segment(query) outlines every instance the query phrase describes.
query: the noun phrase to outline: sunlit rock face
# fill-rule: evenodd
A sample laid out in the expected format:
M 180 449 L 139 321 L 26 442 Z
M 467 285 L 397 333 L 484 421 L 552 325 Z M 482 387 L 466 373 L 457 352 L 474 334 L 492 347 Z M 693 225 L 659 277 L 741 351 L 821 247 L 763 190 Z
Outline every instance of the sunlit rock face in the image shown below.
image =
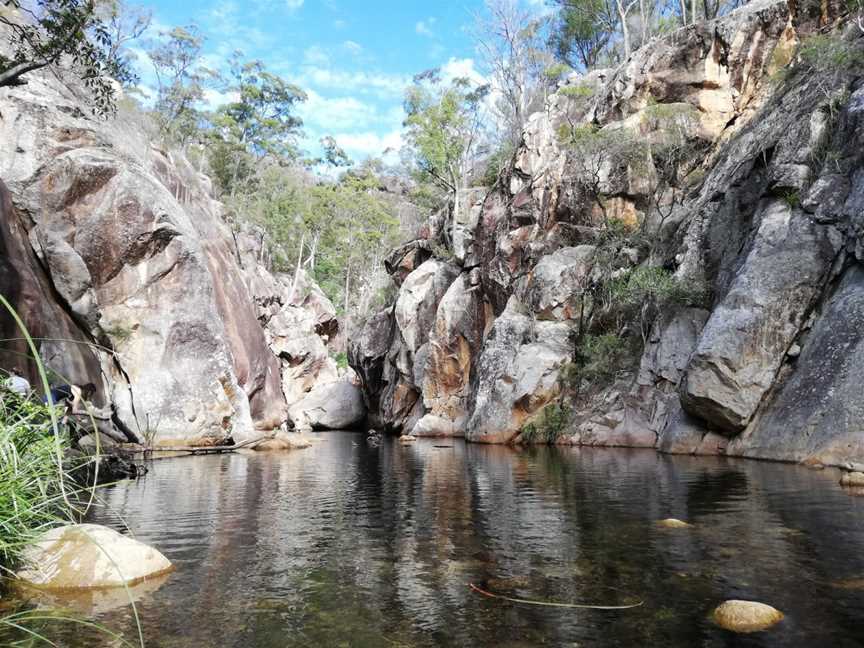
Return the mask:
M 412 321 L 411 340 L 429 340 L 428 346 L 404 342 L 398 331 L 407 309 L 385 310 L 370 321 L 351 359 L 363 380 L 371 417 L 386 428 L 425 435 L 463 434 L 473 441 L 518 442 L 521 428 L 548 405 L 566 401 L 573 418 L 558 440 L 580 445 L 653 447 L 678 454 L 728 454 L 833 464 L 864 459 L 864 442 L 856 425 L 864 399 L 851 393 L 858 340 L 855 306 L 864 247 L 859 238 L 864 207 L 864 91 L 850 74 L 826 78 L 796 71 L 795 45 L 820 30 L 864 50 L 863 34 L 844 19 L 841 5 L 757 0 L 711 23 L 684 27 L 641 48 L 621 67 L 566 79 L 542 111 L 529 118 L 511 170 L 486 197 L 477 190 L 461 193 L 452 258 L 458 274 L 444 293 L 437 288 L 418 298 L 416 311 L 436 312 L 434 324 Z M 601 261 L 621 275 L 648 266 L 665 268 L 684 286 L 704 286 L 708 299 L 667 308 L 642 332 L 642 353 L 603 390 L 583 384 L 575 403 L 561 381 L 563 368 L 570 381 L 579 326 L 598 304 L 587 298 Z M 688 115 L 681 132 L 697 149 L 698 178 L 662 219 L 649 208 L 660 167 L 633 163 L 599 165 L 597 183 L 603 201 L 589 200 L 576 175 L 582 161 L 563 137 L 573 125 L 589 125 L 605 134 L 630 133 L 644 143 L 662 142 L 661 115 Z M 647 248 L 616 249 L 611 256 L 602 234 L 604 218 L 648 232 Z M 428 227 L 426 237 L 406 247 L 392 271 L 398 283 L 411 281 L 408 253 L 447 247 L 440 228 Z
M 238 442 L 287 424 L 287 399 L 296 400 L 318 383 L 338 379 L 325 345 L 338 329 L 334 307 L 313 283 L 269 274 L 264 241 L 241 231 L 235 238 L 209 181 L 183 157 L 153 146 L 140 118 L 122 110 L 115 121 L 92 118 L 84 102 L 54 78 L 37 74 L 24 86 L 0 91 L 0 165 L 4 269 L 3 291 L 21 311 L 29 330 L 44 339 L 40 350 L 50 369 L 72 383 L 98 382 L 97 405 L 114 404 L 117 423 L 131 440 L 210 442 L 231 437 Z M 3 333 L 14 339 L 14 326 L 4 314 Z
M 23 567 L 16 576 L 23 583 L 48 590 L 72 590 L 118 588 L 135 585 L 164 575 L 174 570 L 173 564 L 157 550 L 104 526 L 89 524 L 59 526 L 42 534 L 33 545 L 26 549 L 22 558 Z

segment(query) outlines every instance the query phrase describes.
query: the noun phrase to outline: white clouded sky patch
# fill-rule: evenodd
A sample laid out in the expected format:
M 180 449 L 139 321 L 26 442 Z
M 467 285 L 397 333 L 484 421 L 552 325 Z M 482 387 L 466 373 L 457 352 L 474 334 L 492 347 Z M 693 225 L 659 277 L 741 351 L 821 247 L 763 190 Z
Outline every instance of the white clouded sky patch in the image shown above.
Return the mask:
M 304 0 L 286 0 L 286 5 L 289 11 L 296 11 L 300 9 L 304 4 Z
M 433 30 L 437 18 L 431 17 L 427 19 L 418 21 L 415 25 L 415 32 L 419 35 L 431 38 L 435 37 L 435 33 Z

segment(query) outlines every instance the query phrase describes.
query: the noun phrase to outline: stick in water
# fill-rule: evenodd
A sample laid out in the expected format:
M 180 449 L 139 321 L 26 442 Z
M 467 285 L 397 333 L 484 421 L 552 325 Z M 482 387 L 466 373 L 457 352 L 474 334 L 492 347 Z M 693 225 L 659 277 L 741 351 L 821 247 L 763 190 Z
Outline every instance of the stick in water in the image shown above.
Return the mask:
M 538 601 L 533 600 L 513 598 L 492 593 L 484 590 L 472 583 L 469 583 L 469 589 L 487 597 L 516 603 L 542 606 L 581 609 L 612 610 L 622 610 L 631 609 L 642 606 L 644 602 L 640 601 L 634 604 L 617 606 L 610 606 L 578 604 Z

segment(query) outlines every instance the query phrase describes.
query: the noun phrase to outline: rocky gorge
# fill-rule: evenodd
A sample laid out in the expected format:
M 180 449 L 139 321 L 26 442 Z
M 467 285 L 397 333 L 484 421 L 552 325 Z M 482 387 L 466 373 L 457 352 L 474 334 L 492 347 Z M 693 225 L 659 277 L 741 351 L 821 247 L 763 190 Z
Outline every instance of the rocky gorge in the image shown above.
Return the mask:
M 74 89 L 52 74 L 35 75 L 25 87 L 0 90 L 0 291 L 21 316 L 53 380 L 79 385 L 91 382 L 97 386 L 95 406 L 110 407 L 119 440 L 140 443 L 210 445 L 231 439 L 238 443 L 280 430 L 351 427 L 366 416 L 358 390 L 338 368 L 328 346 L 340 329 L 335 307 L 318 286 L 301 271 L 297 276 L 273 273 L 269 247 L 262 230 L 237 220 L 232 225 L 207 176 L 199 173 L 183 155 L 156 147 L 138 113 L 122 108 L 115 120 L 93 118 Z M 27 355 L 26 341 L 9 313 L 2 315 L 3 363 L 11 367 Z M 37 376 L 32 361 L 26 366 L 32 382 Z
M 391 305 L 371 317 L 350 348 L 350 362 L 361 377 L 372 426 L 417 436 L 457 436 L 484 443 L 531 442 L 539 429 L 554 427 L 554 442 L 573 445 L 649 447 L 668 453 L 738 456 L 836 466 L 864 461 L 864 398 L 860 392 L 864 278 L 861 231 L 864 214 L 864 89 L 861 64 L 826 63 L 835 47 L 860 61 L 864 35 L 841 4 L 757 0 L 715 21 L 682 28 L 641 48 L 621 68 L 568 77 L 529 122 L 513 162 L 494 188 L 463 190 L 458 212 L 434 215 L 420 238 L 394 251 L 386 265 L 399 291 Z M 647 317 L 644 303 L 635 319 L 604 324 L 607 340 L 634 338 L 638 344 L 604 381 L 594 381 L 579 358 L 579 345 L 609 312 L 601 287 L 665 281 L 667 276 L 683 293 Z M 821 43 L 822 72 L 800 53 L 801 43 Z M 669 145 L 670 122 L 680 139 Z

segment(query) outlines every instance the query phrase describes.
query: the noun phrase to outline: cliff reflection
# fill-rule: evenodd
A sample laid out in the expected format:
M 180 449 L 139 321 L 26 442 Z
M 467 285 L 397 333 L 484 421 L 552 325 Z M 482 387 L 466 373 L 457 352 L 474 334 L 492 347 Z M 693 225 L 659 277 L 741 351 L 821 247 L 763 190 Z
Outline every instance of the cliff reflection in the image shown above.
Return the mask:
M 864 579 L 864 500 L 842 493 L 833 474 L 774 464 L 659 456 L 647 450 L 517 449 L 424 441 L 406 447 L 389 441 L 370 448 L 359 434 L 326 434 L 309 450 L 284 454 L 235 455 L 159 462 L 145 479 L 107 490 L 107 508 L 96 515 L 97 522 L 112 523 L 121 514 L 139 539 L 156 545 L 177 563 L 178 571 L 160 590 L 143 596 L 138 605 L 149 647 L 237 646 L 271 648 L 289 646 L 454 646 L 617 645 L 726 646 L 731 638 L 706 620 L 711 607 L 725 598 L 764 600 L 784 611 L 788 619 L 770 633 L 747 637 L 746 645 L 797 646 L 826 641 L 837 646 L 855 646 L 855 625 L 864 610 L 864 589 L 847 585 Z M 616 605 L 643 599 L 643 608 L 619 613 L 522 606 L 481 597 L 468 590 L 473 581 L 521 598 Z M 112 611 L 100 619 L 109 626 L 132 628 L 130 611 Z M 669 516 L 689 521 L 689 529 L 661 529 L 655 522 Z M 103 639 L 81 633 L 63 645 L 98 646 Z

